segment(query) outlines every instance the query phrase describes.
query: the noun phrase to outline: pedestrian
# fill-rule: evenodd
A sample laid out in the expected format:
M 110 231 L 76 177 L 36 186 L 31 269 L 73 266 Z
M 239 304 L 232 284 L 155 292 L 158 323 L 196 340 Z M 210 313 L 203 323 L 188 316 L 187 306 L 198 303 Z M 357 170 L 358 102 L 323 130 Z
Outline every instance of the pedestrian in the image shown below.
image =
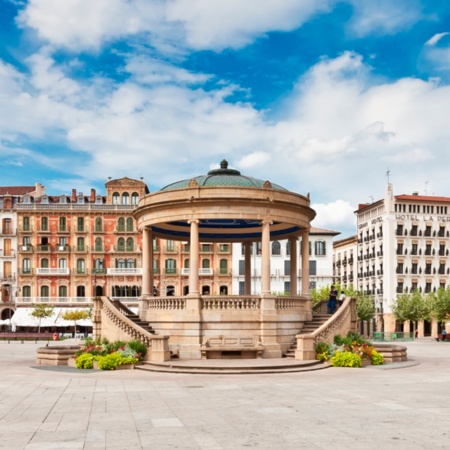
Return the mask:
M 444 341 L 445 343 L 446 339 L 446 335 L 447 333 L 445 328 L 443 328 L 441 332 L 442 337 L 442 341 Z
M 56 341 L 60 340 L 59 339 L 59 336 L 57 332 L 54 332 L 53 336 L 53 340 Z
M 332 285 L 330 291 L 328 304 L 329 308 L 329 313 L 333 315 L 336 310 L 336 303 L 337 299 L 338 291 L 336 290 L 334 285 Z
M 418 335 L 419 333 L 417 328 L 415 331 L 415 339 L 418 339 Z
M 340 308 L 345 300 L 346 296 L 344 292 L 345 291 L 341 291 L 341 293 L 338 300 L 339 308 Z

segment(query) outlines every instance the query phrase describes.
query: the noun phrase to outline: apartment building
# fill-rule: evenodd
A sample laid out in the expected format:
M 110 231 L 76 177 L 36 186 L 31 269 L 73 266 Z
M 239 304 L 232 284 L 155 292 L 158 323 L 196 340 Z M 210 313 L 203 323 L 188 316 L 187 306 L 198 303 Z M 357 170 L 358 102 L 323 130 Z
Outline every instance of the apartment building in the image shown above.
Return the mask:
M 357 276 L 357 289 L 375 297 L 378 312 L 384 322 L 385 331 L 395 331 L 401 325 L 396 323 L 391 310 L 392 301 L 399 295 L 417 289 L 425 294 L 436 290 L 440 287 L 448 287 L 450 280 L 449 252 L 450 248 L 450 197 L 424 196 L 417 193 L 398 195 L 393 195 L 393 185 L 389 184 L 385 198 L 370 204 L 361 204 L 356 212 L 357 220 L 357 257 L 358 261 Z M 437 324 L 424 323 L 422 333 L 427 334 L 436 334 Z
M 356 235 L 338 240 L 333 243 L 333 273 L 334 281 L 340 283 L 341 287 L 347 289 L 351 287 L 355 288 L 358 286 L 357 277 L 357 250 L 358 240 Z

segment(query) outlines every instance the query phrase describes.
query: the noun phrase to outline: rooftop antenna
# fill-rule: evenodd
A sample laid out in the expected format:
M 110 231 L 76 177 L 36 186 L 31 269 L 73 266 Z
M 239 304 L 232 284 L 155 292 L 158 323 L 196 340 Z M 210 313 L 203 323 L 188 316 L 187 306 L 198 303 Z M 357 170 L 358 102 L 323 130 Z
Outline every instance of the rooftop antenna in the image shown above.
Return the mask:
M 390 176 L 391 172 L 389 168 L 388 167 L 386 174 L 388 185 L 390 181 Z

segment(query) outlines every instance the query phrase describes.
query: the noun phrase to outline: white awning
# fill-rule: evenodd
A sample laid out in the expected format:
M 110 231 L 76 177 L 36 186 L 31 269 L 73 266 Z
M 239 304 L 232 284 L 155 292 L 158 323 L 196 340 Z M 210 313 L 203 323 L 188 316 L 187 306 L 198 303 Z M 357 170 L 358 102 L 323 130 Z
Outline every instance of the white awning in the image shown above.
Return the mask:
M 11 319 L 11 323 L 15 325 L 24 327 L 39 326 L 39 319 L 32 317 L 31 314 L 34 308 L 17 308 Z M 41 320 L 41 327 L 50 327 L 54 326 L 59 327 L 73 326 L 75 322 L 64 320 L 63 316 L 66 311 L 73 311 L 73 308 L 62 308 L 58 307 L 55 308 L 52 316 Z M 92 320 L 90 319 L 77 321 L 77 325 L 84 326 L 92 326 Z M 85 310 L 87 308 L 76 308 Z

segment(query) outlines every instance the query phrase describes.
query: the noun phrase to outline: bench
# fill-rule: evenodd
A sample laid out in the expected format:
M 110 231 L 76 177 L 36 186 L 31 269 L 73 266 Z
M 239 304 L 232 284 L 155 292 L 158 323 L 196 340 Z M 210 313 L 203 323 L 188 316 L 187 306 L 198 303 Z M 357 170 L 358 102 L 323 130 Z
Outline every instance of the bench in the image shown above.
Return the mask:
M 200 349 L 202 359 L 249 359 L 262 358 L 262 354 L 264 347 L 258 340 L 257 338 L 251 337 L 215 336 L 217 337 L 211 337 L 204 342 Z
M 440 341 L 445 342 L 449 342 L 450 340 L 450 339 L 447 335 L 445 339 L 442 338 L 442 334 L 439 333 L 437 338 L 434 339 L 438 342 Z

